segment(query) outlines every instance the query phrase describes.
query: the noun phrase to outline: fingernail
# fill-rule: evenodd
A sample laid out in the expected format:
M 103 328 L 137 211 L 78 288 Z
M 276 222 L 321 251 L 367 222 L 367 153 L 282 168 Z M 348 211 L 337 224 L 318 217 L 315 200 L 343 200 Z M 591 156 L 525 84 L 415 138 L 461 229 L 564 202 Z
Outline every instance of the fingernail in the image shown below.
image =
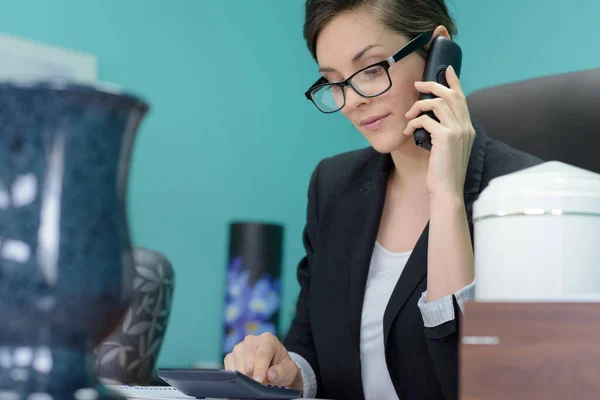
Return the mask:
M 264 379 L 265 378 L 259 375 L 256 375 L 252 378 L 255 380 L 259 382 L 263 382 Z
M 270 371 L 269 374 L 269 379 L 271 382 L 275 381 L 275 380 L 277 376 L 276 377 L 276 372 L 274 371 Z

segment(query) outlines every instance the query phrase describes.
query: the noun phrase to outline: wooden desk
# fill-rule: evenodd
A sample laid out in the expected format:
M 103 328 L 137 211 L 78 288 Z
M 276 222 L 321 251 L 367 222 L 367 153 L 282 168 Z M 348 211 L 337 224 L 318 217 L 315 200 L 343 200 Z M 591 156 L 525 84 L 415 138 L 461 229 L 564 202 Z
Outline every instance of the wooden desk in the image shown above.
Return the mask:
M 459 391 L 461 400 L 505 400 L 558 399 L 563 400 L 600 399 L 600 303 L 485 303 L 471 302 L 465 305 L 465 314 L 461 324 L 461 341 L 459 353 Z

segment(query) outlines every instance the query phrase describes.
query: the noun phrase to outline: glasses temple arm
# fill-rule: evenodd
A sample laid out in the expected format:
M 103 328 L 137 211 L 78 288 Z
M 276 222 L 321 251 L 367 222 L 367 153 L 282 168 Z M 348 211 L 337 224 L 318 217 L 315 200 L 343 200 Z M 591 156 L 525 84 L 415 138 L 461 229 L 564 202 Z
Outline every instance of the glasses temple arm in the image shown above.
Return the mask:
M 433 32 L 427 32 L 419 35 L 412 40 L 395 54 L 386 60 L 392 65 L 397 62 L 409 54 L 413 52 L 421 49 L 426 46 L 431 38 Z

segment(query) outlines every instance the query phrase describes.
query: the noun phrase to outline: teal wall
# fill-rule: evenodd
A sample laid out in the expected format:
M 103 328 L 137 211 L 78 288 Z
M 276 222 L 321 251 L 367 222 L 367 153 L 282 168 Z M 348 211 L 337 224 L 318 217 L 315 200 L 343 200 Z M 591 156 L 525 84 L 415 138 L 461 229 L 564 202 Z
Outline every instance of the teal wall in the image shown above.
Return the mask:
M 600 34 L 598 19 L 600 12 L 600 1 L 596 0 L 516 0 L 502 1 L 480 0 L 446 0 L 450 6 L 457 23 L 459 32 L 457 39 L 464 51 L 462 82 L 465 92 L 469 93 L 479 88 L 538 76 L 596 67 L 600 67 Z
M 153 108 L 143 124 L 136 145 L 130 181 L 129 211 L 134 243 L 159 250 L 168 256 L 176 268 L 177 282 L 172 317 L 160 359 L 161 366 L 186 366 L 198 360 L 218 361 L 224 270 L 226 260 L 228 222 L 239 219 L 272 221 L 285 223 L 283 330 L 289 325 L 298 288 L 294 274 L 295 265 L 302 255 L 301 232 L 304 221 L 307 183 L 312 169 L 322 157 L 366 144 L 343 118 L 320 115 L 303 97 L 303 92 L 316 77 L 316 69 L 302 42 L 303 0 L 51 0 L 0 0 L 0 31 L 98 55 L 100 79 L 115 82 L 146 97 Z M 600 1 L 537 0 L 498 2 L 475 0 L 452 0 L 452 8 L 460 29 L 458 40 L 464 51 L 463 85 L 467 93 L 481 87 L 540 75 L 592 67 L 600 65 L 599 38 L 596 19 L 600 12 Z

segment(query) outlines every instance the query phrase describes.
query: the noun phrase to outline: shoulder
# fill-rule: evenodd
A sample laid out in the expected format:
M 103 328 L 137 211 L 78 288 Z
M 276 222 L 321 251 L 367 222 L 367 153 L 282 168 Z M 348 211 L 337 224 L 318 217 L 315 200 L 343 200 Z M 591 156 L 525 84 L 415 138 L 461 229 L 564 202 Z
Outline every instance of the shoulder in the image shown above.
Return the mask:
M 487 138 L 484 167 L 483 170 L 483 186 L 487 185 L 491 179 L 527 168 L 537 165 L 544 162 L 542 159 L 512 147 L 504 143 L 491 138 Z
M 383 155 L 374 150 L 371 146 L 361 149 L 343 153 L 322 159 L 314 170 L 312 175 L 310 187 L 313 194 L 316 194 L 315 199 L 320 208 L 331 199 L 336 197 L 343 192 L 344 189 L 358 178 L 365 175 L 369 177 L 381 161 Z
M 380 154 L 370 147 L 343 153 L 323 159 L 316 168 L 316 172 L 320 183 L 326 186 L 335 185 L 349 180 L 376 158 Z

